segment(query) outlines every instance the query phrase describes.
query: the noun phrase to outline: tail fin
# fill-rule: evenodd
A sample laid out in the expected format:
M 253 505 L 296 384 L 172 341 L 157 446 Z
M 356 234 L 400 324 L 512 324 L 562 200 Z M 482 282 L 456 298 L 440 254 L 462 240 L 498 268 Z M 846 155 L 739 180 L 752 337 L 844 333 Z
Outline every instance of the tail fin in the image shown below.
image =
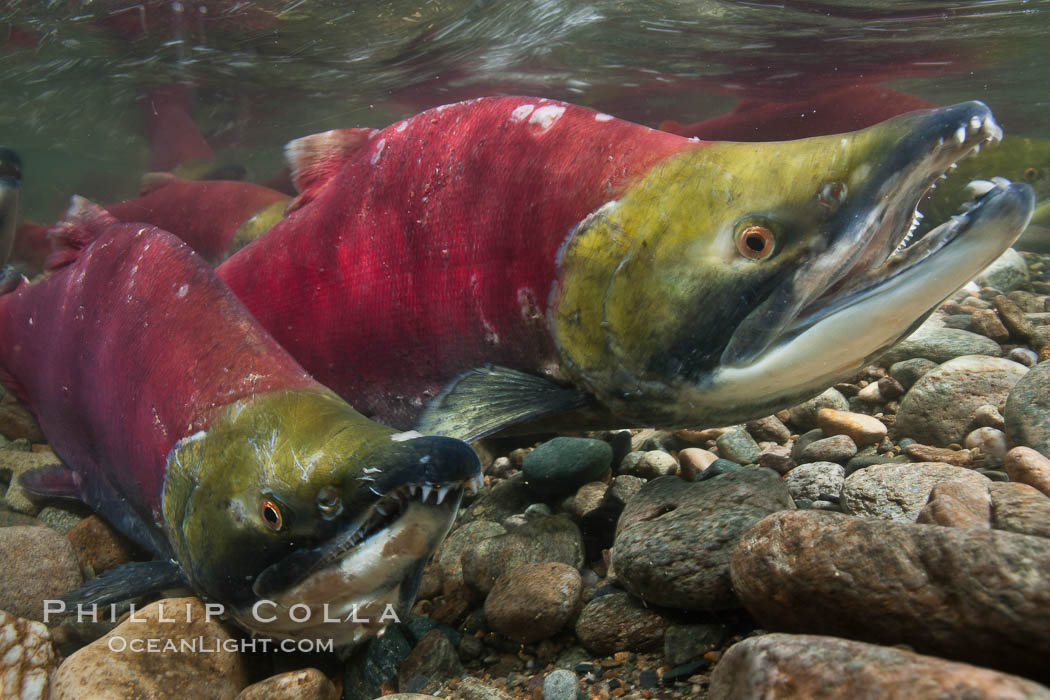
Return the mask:
M 89 245 L 108 228 L 119 221 L 100 206 L 80 196 L 74 195 L 64 219 L 49 230 L 48 235 L 52 243 L 52 251 L 45 263 L 45 270 L 53 271 L 69 265 L 79 257 L 81 251 Z

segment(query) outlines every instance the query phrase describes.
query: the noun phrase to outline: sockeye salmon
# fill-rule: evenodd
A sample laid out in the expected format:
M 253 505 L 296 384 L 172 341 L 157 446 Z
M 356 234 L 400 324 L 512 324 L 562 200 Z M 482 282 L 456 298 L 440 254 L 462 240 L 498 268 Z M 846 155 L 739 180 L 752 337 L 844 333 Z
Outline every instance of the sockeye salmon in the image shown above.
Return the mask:
M 300 195 L 281 222 L 222 264 L 217 271 L 258 320 L 311 374 L 381 422 L 469 439 L 559 413 L 558 428 L 729 424 L 764 415 L 806 398 L 859 369 L 916 327 L 940 302 L 1003 252 L 1024 228 L 1034 205 L 1030 186 L 999 182 L 969 209 L 912 245 L 903 246 L 921 197 L 955 162 L 1003 136 L 989 109 L 979 101 L 912 113 L 848 134 L 772 143 L 703 142 L 661 132 L 568 104 L 530 97 L 483 98 L 433 109 L 385 128 L 331 131 L 292 142 L 287 151 Z
M 234 180 L 186 180 L 168 173 L 148 173 L 144 178 L 138 197 L 105 206 L 106 211 L 119 221 L 146 223 L 175 234 L 209 263 L 216 265 L 263 233 L 282 217 L 291 197 L 263 186 Z M 19 227 L 15 236 L 14 258 L 22 262 L 27 270 L 34 273 L 42 269 L 51 251 L 51 228 L 27 223 Z
M 332 639 L 341 646 L 369 637 L 411 606 L 424 563 L 450 527 L 464 488 L 476 488 L 481 477 L 478 459 L 468 445 L 454 439 L 399 432 L 367 419 L 310 376 L 252 318 L 205 262 L 174 236 L 150 226 L 121 223 L 81 200 L 76 202 L 63 229 L 66 244 L 79 251 L 48 277 L 0 297 L 0 366 L 4 383 L 33 410 L 53 449 L 68 468 L 47 468 L 23 474 L 22 484 L 36 493 L 80 499 L 161 560 L 117 570 L 86 591 L 92 601 L 105 602 L 178 582 L 188 583 L 205 599 L 219 604 L 246 629 L 280 638 Z M 291 606 L 302 603 L 311 613 L 288 614 Z M 252 607 L 267 600 L 263 615 Z

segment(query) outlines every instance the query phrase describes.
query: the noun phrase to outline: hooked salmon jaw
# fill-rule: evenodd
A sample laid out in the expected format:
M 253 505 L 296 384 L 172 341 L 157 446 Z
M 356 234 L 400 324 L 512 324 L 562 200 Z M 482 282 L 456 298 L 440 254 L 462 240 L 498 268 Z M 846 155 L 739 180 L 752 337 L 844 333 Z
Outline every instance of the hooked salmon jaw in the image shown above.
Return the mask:
M 286 562 L 278 562 L 256 579 L 253 589 L 264 604 L 257 603 L 251 612 L 241 611 L 237 616 L 243 625 L 273 637 L 295 639 L 331 639 L 336 646 L 355 645 L 365 639 L 382 634 L 387 625 L 403 620 L 412 605 L 424 564 L 450 528 L 464 493 L 476 494 L 482 483 L 480 472 L 462 481 L 435 482 L 421 481 L 405 483 L 384 492 L 375 483 L 379 470 L 367 470 L 359 479 L 376 500 L 329 542 L 314 550 L 313 561 L 291 586 L 285 583 Z

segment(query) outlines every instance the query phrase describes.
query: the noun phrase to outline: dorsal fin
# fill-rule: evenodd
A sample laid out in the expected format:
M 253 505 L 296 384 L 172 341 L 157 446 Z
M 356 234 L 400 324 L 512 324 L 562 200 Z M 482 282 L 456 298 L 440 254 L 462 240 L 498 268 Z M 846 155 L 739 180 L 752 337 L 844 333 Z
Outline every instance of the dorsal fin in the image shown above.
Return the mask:
M 52 251 L 45 263 L 45 270 L 54 271 L 70 264 L 76 260 L 80 252 L 101 235 L 110 226 L 119 222 L 106 210 L 89 200 L 74 194 L 64 219 L 49 230 L 48 235 L 52 243 Z
M 285 158 L 291 173 L 291 179 L 301 196 L 294 204 L 298 206 L 312 198 L 340 169 L 347 158 L 362 147 L 379 130 L 370 128 L 353 128 L 332 130 L 300 138 L 289 142 L 285 148 Z
M 171 172 L 148 172 L 142 176 L 140 183 L 138 192 L 139 196 L 145 196 L 175 182 L 183 179 Z

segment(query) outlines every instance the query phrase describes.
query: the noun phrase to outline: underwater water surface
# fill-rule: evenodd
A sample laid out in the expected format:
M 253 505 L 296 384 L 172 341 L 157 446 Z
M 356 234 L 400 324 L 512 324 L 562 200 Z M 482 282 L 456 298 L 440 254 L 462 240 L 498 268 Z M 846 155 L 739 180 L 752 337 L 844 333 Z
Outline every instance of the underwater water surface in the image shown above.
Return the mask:
M 188 85 L 196 121 L 220 162 L 245 166 L 249 179 L 264 181 L 281 168 L 281 147 L 290 139 L 332 128 L 383 125 L 433 106 L 482 95 L 521 94 L 563 99 L 654 127 L 670 119 L 685 124 L 729 112 L 742 98 L 789 102 L 856 85 L 882 85 L 941 105 L 977 98 L 989 103 L 1008 135 L 1050 136 L 1047 57 L 1050 53 L 1050 3 L 1033 0 L 993 0 L 978 2 L 661 0 L 654 2 L 558 0 L 461 0 L 342 2 L 335 0 L 7 0 L 0 11 L 0 141 L 22 153 L 26 172 L 25 216 L 53 221 L 74 192 L 104 202 L 132 196 L 150 161 L 143 125 L 143 98 L 152 87 Z

